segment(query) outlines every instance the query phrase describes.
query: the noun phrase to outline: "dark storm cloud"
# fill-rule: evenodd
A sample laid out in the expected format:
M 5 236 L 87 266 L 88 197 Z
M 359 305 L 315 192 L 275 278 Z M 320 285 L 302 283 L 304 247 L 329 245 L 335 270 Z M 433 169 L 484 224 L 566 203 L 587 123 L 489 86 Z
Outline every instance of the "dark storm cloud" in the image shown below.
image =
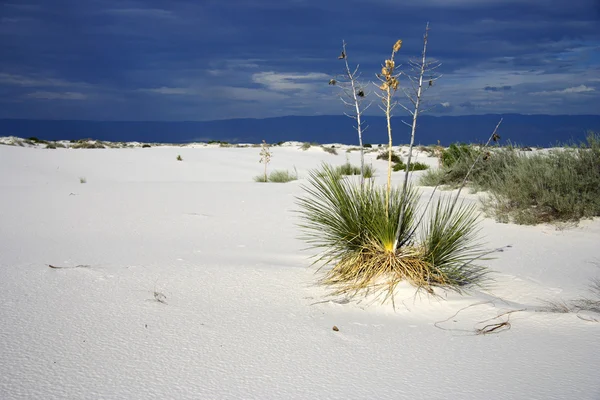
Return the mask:
M 334 113 L 343 112 L 335 91 L 326 84 L 327 78 L 342 71 L 337 56 L 343 39 L 347 42 L 350 63 L 360 63 L 364 80 L 371 80 L 399 37 L 405 42 L 398 56 L 399 61 L 419 56 L 425 22 L 431 22 L 429 55 L 443 63 L 439 70 L 443 76 L 427 94 L 437 106 L 431 113 L 456 114 L 497 112 L 596 113 L 600 104 L 598 69 L 600 65 L 599 5 L 596 0 L 579 0 L 551 2 L 536 0 L 426 0 L 409 4 L 388 0 L 359 1 L 257 0 L 206 1 L 180 0 L 56 0 L 52 2 L 37 0 L 0 2 L 0 117 L 115 119 L 204 119 Z

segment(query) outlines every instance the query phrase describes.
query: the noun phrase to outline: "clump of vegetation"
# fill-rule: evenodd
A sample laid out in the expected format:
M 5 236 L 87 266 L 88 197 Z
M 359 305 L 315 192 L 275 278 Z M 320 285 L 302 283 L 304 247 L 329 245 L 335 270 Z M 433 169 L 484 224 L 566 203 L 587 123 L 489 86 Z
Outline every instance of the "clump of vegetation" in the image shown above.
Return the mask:
M 35 143 L 36 144 L 49 144 L 49 142 L 45 140 L 40 139 L 36 137 L 30 137 L 26 139 L 26 143 L 27 142 L 31 144 Z
M 502 169 L 493 172 L 489 188 L 490 196 L 485 203 L 490 213 L 503 222 L 513 221 L 520 224 L 534 224 L 555 221 L 576 221 L 580 219 L 600 216 L 600 135 L 591 132 L 587 138 L 587 143 L 575 148 L 568 148 L 553 150 L 546 154 L 517 154 L 513 149 L 513 163 L 504 165 Z
M 80 177 L 79 180 L 81 184 L 83 184 L 87 183 L 87 181 L 85 177 Z
M 428 170 L 429 166 L 426 164 L 419 162 L 413 162 L 410 167 L 410 171 L 415 171 Z M 393 167 L 393 171 L 396 172 L 401 171 L 405 171 L 406 169 L 406 164 L 401 161 L 399 163 L 395 163 Z
M 466 172 L 470 171 L 468 183 L 473 191 L 482 190 L 490 192 L 484 203 L 487 212 L 503 223 L 512 221 L 519 224 L 535 224 L 556 221 L 576 221 L 582 218 L 600 216 L 600 135 L 591 132 L 587 138 L 587 143 L 578 146 L 551 150 L 546 153 L 524 153 L 511 146 L 491 149 L 455 146 L 451 154 L 459 157 L 447 156 L 440 169 L 428 171 L 421 179 L 420 184 L 432 186 L 445 185 L 453 188 L 461 185 Z
M 355 295 L 381 289 L 387 293 L 383 300 L 391 299 L 394 303 L 394 291 L 399 281 L 408 281 L 418 289 L 434 294 L 434 287 L 444 287 L 460 292 L 469 287 L 483 282 L 487 270 L 475 262 L 484 259 L 486 254 L 477 239 L 478 214 L 474 206 L 465 206 L 456 199 L 442 199 L 428 203 L 434 206 L 422 212 L 418 207 L 418 192 L 407 182 L 410 174 L 406 174 L 402 187 L 392 187 L 390 180 L 392 169 L 392 146 L 391 113 L 395 103 L 393 96 L 400 84 L 400 74 L 395 68 L 394 56 L 402 46 L 400 39 L 393 45 L 391 57 L 386 59 L 380 75 L 382 108 L 386 116 L 389 140 L 388 147 L 388 181 L 386 186 L 376 186 L 373 181 L 357 184 L 354 180 L 342 179 L 338 170 L 327 165 L 309 173 L 308 184 L 304 186 L 305 196 L 298 198 L 304 238 L 312 247 L 319 250 L 315 263 L 330 266 L 320 282 L 332 286 L 334 294 Z M 418 75 L 410 77 L 415 94 L 408 97 L 415 109 L 409 111 L 413 117 L 412 131 L 407 163 L 410 173 L 412 169 L 411 157 L 423 89 L 424 76 L 432 74 L 436 66 L 425 60 L 429 27 L 424 36 L 421 62 L 410 63 Z
M 209 144 L 214 144 L 225 145 L 229 145 L 230 143 L 226 141 L 214 140 L 210 140 L 206 143 Z
M 346 161 L 346 163 L 336 168 L 336 171 L 339 175 L 352 176 L 356 175 L 357 176 L 361 175 L 361 168 L 350 163 Z M 374 173 L 375 171 L 372 165 L 366 164 L 364 167 L 364 178 L 370 178 L 374 177 Z
M 574 306 L 579 310 L 585 310 L 600 313 L 600 279 L 594 279 L 590 285 L 589 290 L 592 295 L 591 297 L 586 297 L 578 299 L 574 301 Z
M 482 255 L 475 244 L 477 214 L 474 207 L 463 207 L 451 208 L 450 202 L 439 201 L 432 212 L 431 218 L 424 225 L 421 239 L 415 233 L 420 222 L 417 212 L 418 200 L 417 193 L 411 186 L 406 193 L 396 187 L 391 190 L 388 205 L 386 187 L 366 186 L 362 188 L 339 178 L 338 172 L 326 165 L 320 170 L 310 172 L 309 185 L 305 189 L 310 196 L 298 200 L 303 212 L 303 227 L 306 233 L 304 239 L 322 251 L 316 262 L 333 265 L 321 282 L 335 287 L 334 294 L 344 294 L 355 295 L 370 288 L 382 288 L 388 290 L 385 299 L 392 298 L 395 287 L 400 281 L 407 280 L 418 288 L 432 293 L 434 286 L 448 287 L 458 291 L 481 281 L 485 274 L 485 269 L 472 262 Z M 398 248 L 394 248 L 398 226 L 400 231 Z M 403 214 L 402 224 L 398 225 L 399 214 Z M 378 283 L 381 277 L 385 283 Z
M 268 182 L 279 183 L 286 183 L 292 181 L 298 180 L 298 174 L 296 169 L 293 174 L 287 170 L 274 170 L 266 177 L 263 175 L 259 175 L 254 177 L 255 182 L 259 182 L 264 183 Z
M 106 148 L 104 143 L 100 141 L 96 141 L 89 139 L 83 139 L 76 141 L 76 143 L 71 147 L 74 149 L 102 149 Z
M 183 157 L 182 159 L 181 155 L 178 155 L 176 159 L 178 160 L 176 161 L 183 161 Z
M 442 166 L 451 167 L 455 164 L 461 159 L 466 160 L 474 160 L 478 153 L 476 149 L 471 145 L 463 144 L 465 143 L 459 144 L 453 143 L 446 149 L 441 151 L 441 157 L 440 161 Z
M 269 176 L 269 182 L 280 183 L 285 183 L 299 179 L 298 178 L 297 172 L 296 170 L 293 174 L 287 170 L 273 170 Z
M 313 146 L 319 146 L 319 144 L 315 142 L 304 142 L 301 146 L 300 148 L 305 151 L 312 147 Z
M 365 148 L 371 148 L 373 147 L 372 144 L 368 143 L 366 143 L 362 146 Z
M 392 163 L 402 163 L 402 159 L 396 153 L 392 151 L 390 156 L 388 151 L 384 151 L 379 153 L 378 154 L 376 158 L 376 159 L 381 160 L 386 160 L 390 159 Z
M 142 148 L 151 148 L 151 145 L 149 144 L 144 144 L 143 143 Z
M 330 154 L 336 155 L 338 154 L 336 149 L 334 148 L 336 147 L 331 147 L 321 146 L 322 150 Z

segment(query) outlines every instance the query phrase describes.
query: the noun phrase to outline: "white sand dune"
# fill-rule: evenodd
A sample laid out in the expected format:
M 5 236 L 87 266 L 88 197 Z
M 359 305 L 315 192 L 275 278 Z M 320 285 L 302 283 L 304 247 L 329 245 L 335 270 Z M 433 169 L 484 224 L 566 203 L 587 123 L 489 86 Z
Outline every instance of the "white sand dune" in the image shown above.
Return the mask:
M 488 263 L 496 279 L 490 290 L 463 295 L 440 293 L 445 299 L 418 296 L 408 287 L 401 288 L 395 308 L 366 301 L 328 298 L 326 289 L 315 285 L 316 277 L 295 224 L 294 203 L 308 170 L 325 161 L 342 165 L 347 154 L 330 155 L 315 147 L 303 152 L 297 146 L 274 147 L 270 169 L 297 169 L 301 180 L 284 184 L 258 184 L 252 178 L 262 172 L 257 149 L 192 146 L 86 150 L 26 148 L 0 145 L 0 399 L 540 399 L 600 399 L 600 324 L 583 320 L 579 315 L 536 312 L 545 300 L 567 300 L 585 295 L 590 279 L 600 276 L 600 220 L 584 221 L 577 227 L 557 231 L 553 226 L 519 226 L 482 219 L 482 234 L 490 248 L 512 245 Z M 475 335 L 475 329 L 510 318 L 511 329 L 496 334 Z M 383 182 L 386 163 L 369 154 L 366 159 L 374 164 Z M 505 311 L 525 309 L 485 323 Z M 357 164 L 360 154 L 352 152 L 349 159 Z M 477 201 L 477 195 L 465 193 L 466 200 Z M 402 173 L 394 173 L 395 182 L 401 182 Z M 434 165 L 435 159 L 418 158 Z

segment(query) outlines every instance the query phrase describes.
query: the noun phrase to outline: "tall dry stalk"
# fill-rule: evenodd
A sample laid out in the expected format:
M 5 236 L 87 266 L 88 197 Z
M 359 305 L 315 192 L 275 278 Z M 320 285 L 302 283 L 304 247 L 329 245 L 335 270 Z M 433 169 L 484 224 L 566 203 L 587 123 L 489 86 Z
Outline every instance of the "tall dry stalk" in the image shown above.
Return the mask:
M 355 128 L 358 134 L 361 162 L 361 187 L 364 183 L 364 171 L 365 173 L 364 159 L 363 132 L 367 129 L 363 127 L 362 114 L 368 109 L 371 103 L 363 107 L 363 102 L 367 95 L 366 91 L 359 81 L 360 76 L 358 63 L 354 70 L 350 69 L 345 41 L 343 40 L 342 51 L 338 58 L 344 61 L 345 65 L 345 69 L 344 73 L 340 79 L 331 79 L 329 82 L 330 85 L 338 85 L 342 90 L 341 101 L 348 107 L 352 109 L 352 113 L 343 113 L 347 116 L 357 121 Z
M 397 40 L 392 49 L 391 57 L 385 60 L 385 64 L 382 67 L 381 73 L 376 76 L 380 82 L 379 89 L 383 92 L 376 95 L 381 99 L 383 104 L 379 106 L 386 115 L 388 138 L 388 171 L 387 178 L 386 201 L 386 216 L 389 216 L 392 164 L 392 159 L 393 149 L 391 121 L 392 112 L 396 104 L 393 100 L 394 95 L 399 86 L 399 74 L 395 72 L 396 67 L 394 59 L 395 55 L 400 49 L 402 45 L 402 40 Z
M 263 140 L 261 146 L 261 150 L 260 155 L 261 157 L 259 162 L 264 164 L 264 182 L 268 182 L 267 171 L 267 166 L 271 159 L 272 154 L 268 145 L 265 140 Z
M 412 117 L 412 123 L 410 124 L 403 122 L 411 127 L 411 136 L 407 161 L 405 171 L 405 175 L 402 190 L 404 194 L 407 189 L 412 156 L 418 117 L 421 112 L 420 108 L 422 104 L 422 96 L 424 91 L 423 84 L 425 73 L 430 74 L 442 64 L 435 62 L 428 62 L 426 57 L 429 31 L 429 23 L 427 23 L 423 40 L 423 47 L 420 61 L 409 61 L 410 66 L 415 75 L 407 73 L 402 74 L 407 77 L 411 84 L 412 89 L 412 93 L 406 90 L 403 92 L 415 108 L 411 109 L 401 104 L 401 105 Z M 403 210 L 399 215 L 398 226 L 396 232 L 396 238 L 393 246 L 393 250 L 397 250 L 399 246 L 399 240 L 401 228 L 404 216 Z M 428 88 L 432 86 L 439 76 L 429 78 Z

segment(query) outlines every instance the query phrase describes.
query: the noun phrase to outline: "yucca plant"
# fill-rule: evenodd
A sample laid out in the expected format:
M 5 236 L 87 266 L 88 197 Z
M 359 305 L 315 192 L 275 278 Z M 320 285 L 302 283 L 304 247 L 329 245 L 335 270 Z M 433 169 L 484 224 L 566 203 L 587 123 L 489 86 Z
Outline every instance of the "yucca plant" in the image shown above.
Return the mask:
M 388 196 L 387 187 L 359 184 L 355 181 L 342 179 L 336 169 L 326 164 L 319 169 L 309 172 L 308 184 L 303 186 L 307 195 L 298 199 L 297 203 L 300 208 L 302 237 L 312 248 L 320 250 L 313 264 L 331 265 L 320 282 L 332 286 L 334 295 L 345 294 L 352 296 L 374 289 L 383 289 L 386 294 L 383 300 L 393 299 L 394 289 L 399 282 L 406 280 L 417 288 L 432 293 L 434 287 L 439 286 L 461 291 L 471 285 L 480 283 L 485 275 L 485 270 L 474 262 L 487 254 L 480 250 L 476 241 L 476 230 L 477 214 L 474 207 L 459 207 L 453 212 L 449 202 L 439 201 L 424 224 L 422 218 L 417 218 L 419 193 L 409 184 L 406 193 L 399 188 L 392 188 Z M 398 229 L 400 233 L 401 248 L 393 249 Z M 404 215 L 400 227 L 398 223 L 400 212 Z
M 388 181 L 386 186 L 376 186 L 372 180 L 365 184 L 354 179 L 344 178 L 337 169 L 325 164 L 321 168 L 309 172 L 308 183 L 302 186 L 306 194 L 297 199 L 303 238 L 312 248 L 318 250 L 314 263 L 328 267 L 320 283 L 333 286 L 333 294 L 355 295 L 375 289 L 384 290 L 384 300 L 394 300 L 394 291 L 399 282 L 408 281 L 418 289 L 433 294 L 436 286 L 462 292 L 465 288 L 482 283 L 486 275 L 486 269 L 476 263 L 490 253 L 482 248 L 477 236 L 478 213 L 474 206 L 466 206 L 454 199 L 439 199 L 431 209 L 432 197 L 424 210 L 418 208 L 419 194 L 406 180 L 400 188 L 392 186 L 389 178 L 392 168 L 391 155 L 388 151 Z M 388 119 L 389 152 L 392 146 L 390 110 L 393 106 L 391 95 L 399 86 L 399 74 L 395 72 L 393 56 L 400 48 L 402 42 L 398 41 L 393 46 L 392 57 L 386 61 L 380 76 L 384 112 Z M 419 99 L 412 114 L 411 151 L 414 141 Z M 416 93 L 420 100 L 425 67 L 422 67 Z M 426 56 L 427 32 L 424 37 L 423 64 Z M 406 175 L 412 172 L 409 155 Z

